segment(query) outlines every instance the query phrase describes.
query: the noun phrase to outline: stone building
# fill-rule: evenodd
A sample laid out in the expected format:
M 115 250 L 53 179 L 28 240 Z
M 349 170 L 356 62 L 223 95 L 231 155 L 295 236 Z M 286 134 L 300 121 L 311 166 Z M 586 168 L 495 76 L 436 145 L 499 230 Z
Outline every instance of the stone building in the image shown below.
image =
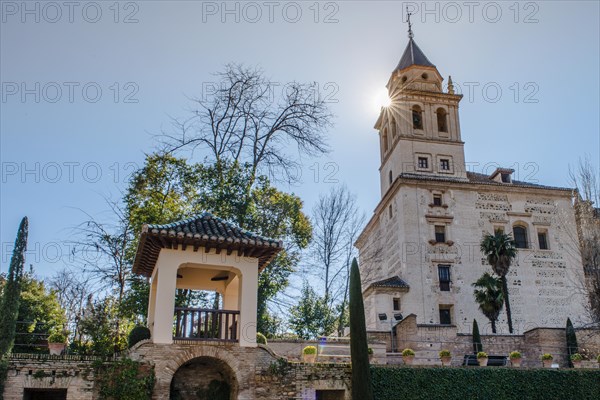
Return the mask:
M 564 328 L 568 316 L 576 326 L 586 323 L 584 305 L 588 302 L 583 287 L 584 277 L 578 241 L 574 205 L 574 189 L 547 186 L 515 180 L 512 169 L 498 168 L 489 175 L 467 171 L 459 115 L 459 104 L 463 95 L 456 94 L 450 77 L 444 88 L 442 75 L 417 45 L 409 29 L 409 43 L 387 84 L 391 105 L 383 108 L 375 125 L 380 141 L 380 175 L 381 199 L 373 215 L 356 242 L 359 251 L 368 330 L 390 333 L 390 322 L 413 313 L 419 326 L 456 326 L 458 334 L 470 333 L 473 319 L 477 319 L 483 334 L 491 332 L 489 323 L 474 301 L 472 284 L 485 272 L 492 270 L 478 248 L 482 235 L 500 230 L 513 235 L 518 247 L 518 256 L 507 275 L 515 335 L 539 327 Z M 502 312 L 498 324 L 499 333 L 507 333 L 506 315 Z

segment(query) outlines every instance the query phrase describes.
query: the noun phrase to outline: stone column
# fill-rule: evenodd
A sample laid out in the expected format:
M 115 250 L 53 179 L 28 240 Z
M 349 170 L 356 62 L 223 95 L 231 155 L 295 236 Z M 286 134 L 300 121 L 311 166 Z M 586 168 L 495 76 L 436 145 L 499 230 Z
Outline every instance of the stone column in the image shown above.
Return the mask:
M 240 320 L 239 328 L 240 346 L 245 347 L 256 347 L 257 298 L 258 282 L 258 259 L 253 263 L 245 265 L 240 278 L 241 287 L 239 300 Z
M 175 295 L 178 265 L 161 262 L 162 254 L 160 254 L 156 264 L 158 281 L 155 298 L 154 317 L 153 342 L 158 343 L 171 344 L 173 341 L 173 319 L 175 303 Z
M 154 274 L 153 274 L 150 286 L 149 301 L 148 306 L 147 325 L 153 337 L 154 326 L 155 310 L 158 274 L 156 270 Z

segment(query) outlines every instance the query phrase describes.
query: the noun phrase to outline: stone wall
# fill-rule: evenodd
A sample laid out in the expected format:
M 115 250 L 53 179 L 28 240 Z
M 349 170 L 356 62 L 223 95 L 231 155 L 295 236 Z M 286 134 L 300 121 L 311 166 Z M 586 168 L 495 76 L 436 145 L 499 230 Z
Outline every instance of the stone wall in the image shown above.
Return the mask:
M 24 389 L 67 389 L 67 400 L 94 400 L 94 378 L 92 366 L 95 357 L 67 356 L 51 356 L 47 354 L 13 354 L 10 359 L 7 380 L 5 385 L 4 400 L 23 400 Z
M 396 326 L 396 348 L 400 351 L 405 348 L 412 348 L 416 353 L 415 364 L 426 365 L 441 365 L 438 354 L 441 349 L 448 349 L 453 355 L 452 365 L 461 365 L 465 354 L 473 354 L 472 335 L 458 333 L 457 327 L 449 325 L 427 325 L 417 324 L 416 316 L 411 314 Z M 542 367 L 540 358 L 543 353 L 551 353 L 554 357 L 554 361 L 562 367 L 567 366 L 565 329 L 555 328 L 536 328 L 527 331 L 520 335 L 481 335 L 483 349 L 490 355 L 507 355 L 512 351 L 520 351 L 523 356 L 523 366 L 532 367 Z M 576 330 L 580 352 L 584 353 L 592 360 L 588 366 L 597 367 L 595 359 L 600 352 L 600 330 L 584 329 Z M 400 362 L 398 357 L 389 357 L 388 363 Z

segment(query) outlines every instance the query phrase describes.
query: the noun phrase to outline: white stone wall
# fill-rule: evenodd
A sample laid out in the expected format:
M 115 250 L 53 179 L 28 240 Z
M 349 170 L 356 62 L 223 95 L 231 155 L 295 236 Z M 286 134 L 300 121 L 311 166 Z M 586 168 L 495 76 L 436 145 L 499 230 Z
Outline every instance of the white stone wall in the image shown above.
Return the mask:
M 480 253 L 479 243 L 484 233 L 502 227 L 508 234 L 516 221 L 526 226 L 531 244 L 530 249 L 520 249 L 518 257 L 509 270 L 508 281 L 515 334 L 537 327 L 563 327 L 569 316 L 576 326 L 585 323 L 584 306 L 586 299 L 582 289 L 583 274 L 575 227 L 575 219 L 569 191 L 534 189 L 511 186 L 497 186 L 419 181 L 405 181 L 390 197 L 394 215 L 389 218 L 389 210 L 383 204 L 357 244 L 360 252 L 361 272 L 365 290 L 372 282 L 398 275 L 410 284 L 408 293 L 399 292 L 387 296 L 391 304 L 391 297 L 401 297 L 403 315 L 414 313 L 419 324 L 439 324 L 439 305 L 452 305 L 452 322 L 458 326 L 458 333 L 469 333 L 474 317 L 478 320 L 482 334 L 491 331 L 487 320 L 474 301 L 472 283 L 491 268 Z M 391 306 L 377 290 L 366 292 L 365 305 L 368 329 L 379 330 L 384 329 L 375 316 L 380 312 L 388 312 Z M 437 268 L 438 264 L 451 264 L 451 290 L 447 292 L 440 291 Z M 434 223 L 447 223 L 446 238 L 454 244 L 429 244 L 434 237 Z M 538 250 L 537 229 L 548 230 L 549 250 Z M 443 201 L 448 208 L 430 206 L 433 191 L 443 191 Z M 506 316 L 502 313 L 498 322 L 499 333 L 507 331 Z

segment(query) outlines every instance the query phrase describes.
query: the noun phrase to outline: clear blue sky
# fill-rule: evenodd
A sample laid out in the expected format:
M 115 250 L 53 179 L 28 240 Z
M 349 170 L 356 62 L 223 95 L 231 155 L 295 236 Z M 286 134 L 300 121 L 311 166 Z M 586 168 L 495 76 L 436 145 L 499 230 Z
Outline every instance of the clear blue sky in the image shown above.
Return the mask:
M 239 3 L 205 2 L 138 1 L 134 2 L 75 2 L 71 9 L 62 2 L 54 3 L 1 1 L 0 32 L 0 114 L 2 179 L 0 200 L 1 270 L 6 271 L 19 219 L 26 214 L 30 219 L 30 248 L 28 259 L 41 275 L 48 275 L 63 265 L 58 256 L 69 252 L 62 241 L 69 238 L 70 228 L 85 219 L 78 207 L 102 220 L 106 208 L 102 195 L 117 197 L 133 167 L 142 165 L 144 152 L 153 150 L 153 135 L 169 125 L 169 116 L 185 116 L 189 97 L 199 96 L 226 62 L 239 62 L 262 67 L 274 82 L 313 81 L 335 101 L 336 127 L 330 131 L 331 154 L 319 160 L 305 160 L 302 185 L 281 188 L 301 195 L 309 212 L 315 200 L 333 184 L 325 177 L 329 174 L 356 194 L 361 208 L 370 216 L 379 199 L 379 155 L 377 134 L 373 126 L 379 112 L 375 99 L 382 90 L 408 41 L 402 11 L 407 5 L 415 11 L 413 26 L 417 43 L 446 79 L 449 74 L 462 88 L 461 125 L 467 160 L 478 173 L 497 165 L 516 168 L 517 179 L 568 187 L 568 168 L 587 152 L 597 168 L 600 155 L 599 120 L 599 2 L 478 2 L 468 3 L 377 1 Z

